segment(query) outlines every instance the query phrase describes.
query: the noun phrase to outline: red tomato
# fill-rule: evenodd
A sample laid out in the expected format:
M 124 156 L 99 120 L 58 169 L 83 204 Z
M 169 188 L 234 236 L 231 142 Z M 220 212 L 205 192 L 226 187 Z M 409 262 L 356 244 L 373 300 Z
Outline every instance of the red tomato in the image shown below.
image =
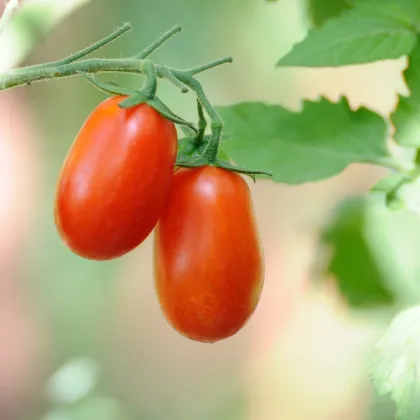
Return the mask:
M 214 342 L 231 336 L 243 327 L 254 311 L 259 300 L 263 284 L 264 272 L 263 256 L 256 225 L 249 188 L 243 178 L 238 174 L 219 168 L 207 166 L 193 169 L 181 169 L 175 173 L 168 202 L 155 230 L 155 284 L 161 307 L 170 324 L 183 335 L 191 339 L 204 342 Z
M 58 231 L 63 240 L 74 253 L 89 259 L 106 260 L 122 256 L 140 244 L 151 232 L 159 219 L 167 200 L 172 179 L 177 150 L 177 134 L 174 124 L 164 118 L 150 106 L 142 104 L 129 109 L 120 109 L 117 104 L 125 97 L 117 96 L 105 100 L 92 112 L 81 129 L 67 157 L 58 182 L 55 207 L 55 219 Z

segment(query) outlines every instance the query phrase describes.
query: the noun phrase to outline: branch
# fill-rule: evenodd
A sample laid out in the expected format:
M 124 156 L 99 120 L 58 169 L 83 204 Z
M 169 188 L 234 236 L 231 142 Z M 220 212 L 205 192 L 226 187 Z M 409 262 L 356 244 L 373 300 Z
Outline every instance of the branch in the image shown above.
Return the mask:
M 81 73 L 99 73 L 112 72 L 140 74 L 144 74 L 144 63 L 149 60 L 131 58 L 123 59 L 109 59 L 94 58 L 81 61 L 72 62 L 68 64 L 57 65 L 53 63 L 36 66 L 30 66 L 14 70 L 6 74 L 0 75 L 0 91 L 21 86 L 35 82 L 52 79 L 67 77 L 77 75 Z M 155 65 L 157 78 L 168 78 L 168 69 L 172 74 L 181 73 L 184 75 L 190 72 L 171 69 L 162 65 Z M 172 82 L 171 78 L 168 79 Z

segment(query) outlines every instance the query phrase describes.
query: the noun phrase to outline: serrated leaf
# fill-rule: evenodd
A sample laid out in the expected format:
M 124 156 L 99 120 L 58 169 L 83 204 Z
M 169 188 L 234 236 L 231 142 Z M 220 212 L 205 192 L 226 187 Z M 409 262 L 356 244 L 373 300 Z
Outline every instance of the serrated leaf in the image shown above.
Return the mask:
M 373 0 L 364 2 L 358 1 L 355 8 L 343 13 L 339 16 L 329 20 L 321 27 L 310 30 L 306 38 L 301 42 L 295 45 L 292 50 L 277 63 L 278 66 L 327 67 L 332 67 L 372 62 L 387 59 L 395 59 L 410 53 L 416 42 L 416 20 L 420 13 L 420 6 L 418 0 Z
M 396 111 L 392 114 L 391 119 L 396 129 L 394 136 L 394 138 L 399 144 L 410 147 L 420 147 L 420 43 L 418 43 L 412 52 L 409 57 L 409 66 L 404 74 L 406 81 L 411 93 L 409 97 L 400 97 Z
M 385 395 L 390 394 L 391 398 L 395 401 L 397 408 L 397 418 L 400 420 L 416 420 L 420 418 L 420 361 L 419 357 L 420 351 L 420 306 L 416 306 L 402 312 L 396 316 L 387 331 L 378 344 L 372 371 L 372 377 L 374 385 L 379 395 Z
M 372 252 L 370 245 L 366 237 L 366 200 L 355 200 L 344 203 L 339 210 L 335 222 L 323 233 L 323 241 L 332 248 L 333 256 L 327 269 L 329 273 L 333 274 L 343 295 L 351 306 L 366 307 L 392 303 L 394 299 L 393 294 L 386 282 Z
M 345 99 L 335 104 L 323 99 L 318 102 L 306 102 L 301 113 L 292 112 L 277 105 L 269 105 L 257 102 L 240 104 L 217 108 L 225 123 L 225 129 L 230 138 L 223 142 L 223 148 L 238 165 L 268 171 L 273 174 L 273 180 L 284 183 L 295 184 L 316 181 L 336 175 L 352 162 L 373 162 L 389 155 L 386 144 L 387 134 L 387 125 L 380 116 L 364 108 L 353 112 Z

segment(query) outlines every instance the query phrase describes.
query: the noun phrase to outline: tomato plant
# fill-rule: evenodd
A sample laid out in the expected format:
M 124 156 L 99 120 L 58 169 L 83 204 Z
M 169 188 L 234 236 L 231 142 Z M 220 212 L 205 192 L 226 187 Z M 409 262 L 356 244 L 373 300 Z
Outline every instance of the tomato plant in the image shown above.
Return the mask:
M 420 225 L 404 208 L 420 213 L 420 139 L 419 131 L 420 87 L 420 0 L 305 0 L 312 27 L 305 37 L 277 62 L 277 67 L 342 67 L 407 57 L 409 62 L 403 76 L 411 94 L 400 97 L 391 115 L 379 114 L 367 106 L 356 108 L 344 97 L 336 101 L 321 97 L 318 101 L 304 101 L 300 111 L 292 111 L 280 105 L 254 101 L 214 107 L 196 76 L 204 71 L 233 60 L 227 57 L 193 68 L 179 70 L 150 61 L 149 55 L 182 28 L 174 27 L 141 52 L 122 58 L 84 58 L 117 38 L 131 28 L 126 23 L 104 39 L 59 61 L 22 67 L 0 75 L 0 91 L 54 78 L 81 75 L 101 90 L 114 96 L 98 106 L 83 127 L 70 151 L 59 179 L 56 201 L 56 224 L 61 237 L 74 252 L 87 258 L 103 260 L 121 256 L 140 244 L 156 226 L 154 263 L 156 288 L 162 309 L 172 326 L 182 334 L 194 340 L 212 342 L 231 336 L 242 328 L 255 310 L 264 281 L 264 263 L 249 191 L 239 173 L 262 177 L 269 173 L 247 169 L 258 167 L 269 171 L 273 181 L 289 185 L 311 183 L 333 177 L 354 163 L 373 164 L 393 171 L 372 187 L 371 201 L 365 200 L 344 206 L 332 228 L 324 232 L 323 241 L 333 251 L 321 265 L 322 277 L 333 275 L 350 305 L 366 308 L 384 306 L 391 312 L 414 304 L 418 307 L 401 314 L 382 341 L 373 374 L 376 390 L 396 401 L 398 419 L 409 420 L 420 417 L 417 353 L 420 348 L 417 329 L 411 327 L 420 323 L 418 273 L 418 263 L 415 252 Z M 198 124 L 190 123 L 173 112 L 156 96 L 158 82 L 161 78 L 171 82 L 183 93 L 193 91 L 197 98 Z M 146 77 L 144 87 L 132 90 L 95 79 L 93 75 L 104 72 L 141 74 Z M 0 34 L 19 1 L 11 1 L 0 21 Z M 178 142 L 174 123 L 182 126 L 185 137 Z M 412 238 L 413 256 L 404 249 Z M 391 136 L 395 147 L 388 147 Z
M 167 206 L 157 226 L 155 234 L 155 283 L 162 309 L 172 326 L 182 334 L 192 339 L 205 342 L 214 342 L 235 334 L 247 321 L 254 311 L 258 302 L 263 284 L 264 271 L 263 256 L 254 216 L 249 188 L 243 178 L 238 174 L 214 167 L 207 166 L 194 169 L 181 169 L 175 174 Z
M 104 101 L 91 113 L 78 135 L 67 157 L 58 182 L 55 207 L 55 220 L 59 233 L 69 248 L 77 254 L 86 258 L 98 260 L 107 260 L 121 256 L 139 245 L 152 231 L 162 212 L 169 193 L 177 150 L 177 136 L 175 126 L 147 104 L 141 104 L 129 109 L 122 109 L 118 105 L 124 97 L 116 96 Z

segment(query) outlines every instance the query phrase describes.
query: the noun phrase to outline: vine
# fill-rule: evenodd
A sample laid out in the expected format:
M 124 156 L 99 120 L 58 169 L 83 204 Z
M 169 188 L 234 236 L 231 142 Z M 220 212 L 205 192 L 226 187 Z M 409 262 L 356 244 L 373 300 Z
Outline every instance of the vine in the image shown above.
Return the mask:
M 177 167 L 195 167 L 209 165 L 220 167 L 248 175 L 255 179 L 255 175 L 271 175 L 267 172 L 238 167 L 218 158 L 219 145 L 223 130 L 223 122 L 215 108 L 211 103 L 196 76 L 201 73 L 221 65 L 232 62 L 232 57 L 226 57 L 189 69 L 178 69 L 155 63 L 148 57 L 167 41 L 182 30 L 180 26 L 176 25 L 134 56 L 125 58 L 85 58 L 89 55 L 108 45 L 132 29 L 131 24 L 125 23 L 109 35 L 87 47 L 61 60 L 18 68 L 4 74 L 0 74 L 0 91 L 47 80 L 80 75 L 100 90 L 111 95 L 121 95 L 127 97 L 118 105 L 123 108 L 129 108 L 142 103 L 146 103 L 162 114 L 166 118 L 179 125 L 190 127 L 192 133 L 191 142 L 195 145 L 195 149 L 205 141 L 206 146 L 198 157 L 190 158 L 182 155 L 178 156 Z M 190 90 L 196 94 L 198 105 L 198 127 L 194 124 L 185 120 L 170 110 L 156 95 L 158 79 L 165 79 L 179 88 L 182 93 L 186 93 Z M 110 73 L 131 73 L 145 76 L 145 83 L 140 90 L 129 89 L 112 82 L 103 82 L 96 79 L 93 74 Z M 17 6 L 17 1 L 8 4 L 0 22 L 0 30 L 6 25 L 13 11 Z M 204 113 L 205 111 L 210 121 L 211 136 L 204 135 L 208 125 Z

